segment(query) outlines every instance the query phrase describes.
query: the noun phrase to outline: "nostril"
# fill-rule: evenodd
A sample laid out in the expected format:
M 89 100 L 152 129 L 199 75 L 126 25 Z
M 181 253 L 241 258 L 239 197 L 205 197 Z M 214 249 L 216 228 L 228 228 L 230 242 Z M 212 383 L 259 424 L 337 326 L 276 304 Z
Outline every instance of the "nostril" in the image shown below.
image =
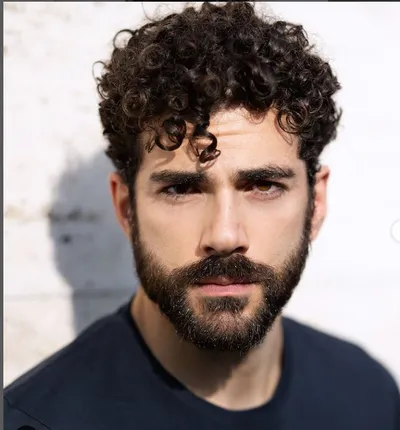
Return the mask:
M 235 249 L 233 253 L 245 254 L 247 252 L 247 248 L 243 246 L 239 246 L 241 247 L 238 247 Z
M 242 246 L 236 248 L 232 250 L 221 251 L 217 250 L 212 247 L 207 247 L 206 246 L 205 251 L 207 255 L 217 255 L 222 258 L 225 258 L 230 256 L 234 254 L 244 254 L 247 252 L 247 248 Z
M 207 255 L 211 255 L 220 254 L 219 252 L 212 247 L 210 247 L 208 246 L 204 248 L 204 250 Z

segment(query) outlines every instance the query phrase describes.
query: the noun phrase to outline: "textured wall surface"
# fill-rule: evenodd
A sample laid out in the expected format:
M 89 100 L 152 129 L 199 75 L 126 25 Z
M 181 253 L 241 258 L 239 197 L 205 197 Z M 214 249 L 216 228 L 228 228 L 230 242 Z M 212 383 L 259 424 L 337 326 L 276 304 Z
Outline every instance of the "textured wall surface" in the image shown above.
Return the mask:
M 71 340 L 92 321 L 113 310 L 131 295 L 137 283 L 133 275 L 131 251 L 113 216 L 107 182 L 111 167 L 102 152 L 105 147 L 97 114 L 97 100 L 91 65 L 97 60 L 107 58 L 111 50 L 111 40 L 116 31 L 143 22 L 143 9 L 150 14 L 158 5 L 154 3 L 5 3 L 5 228 L 5 274 L 4 385 Z M 398 72 L 400 64 L 397 45 L 400 8 L 396 3 L 335 4 L 333 3 L 273 3 L 273 11 L 282 17 L 303 24 L 338 73 L 344 88 L 338 100 L 345 109 L 339 137 L 325 153 L 324 160 L 333 169 L 329 191 L 329 216 L 315 245 L 303 278 L 285 313 L 297 319 L 358 343 L 386 365 L 400 383 L 400 245 L 391 235 L 391 225 L 400 218 L 400 149 L 398 131 Z M 161 11 L 179 9 L 183 4 L 163 5 Z

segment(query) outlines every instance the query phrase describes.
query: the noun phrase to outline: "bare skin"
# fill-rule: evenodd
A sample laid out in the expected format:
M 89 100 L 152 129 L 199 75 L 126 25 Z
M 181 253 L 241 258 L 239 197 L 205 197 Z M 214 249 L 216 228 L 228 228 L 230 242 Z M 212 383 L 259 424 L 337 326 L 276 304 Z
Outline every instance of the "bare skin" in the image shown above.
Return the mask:
M 155 147 L 151 153 L 146 153 L 135 183 L 137 217 L 139 222 L 141 238 L 168 270 L 183 266 L 215 252 L 231 253 L 240 252 L 251 258 L 279 268 L 298 243 L 302 232 L 307 201 L 307 180 L 305 163 L 297 157 L 297 143 L 288 139 L 275 125 L 273 112 L 261 120 L 253 123 L 242 109 L 220 112 L 211 119 L 209 129 L 217 138 L 221 156 L 205 169 L 208 181 L 204 188 L 176 196 L 175 188 L 169 188 L 168 195 L 160 192 L 162 185 L 151 180 L 152 173 L 163 171 L 197 172 L 201 170 L 186 140 L 177 151 L 167 152 Z M 278 317 L 262 343 L 242 357 L 234 352 L 204 351 L 179 338 L 170 322 L 148 298 L 140 287 L 130 310 L 146 343 L 162 366 L 196 395 L 213 404 L 229 410 L 251 409 L 269 401 L 273 395 L 280 378 L 283 349 L 282 319 Z M 283 194 L 274 186 L 256 186 L 245 190 L 238 186 L 236 172 L 263 167 L 273 165 L 291 169 L 294 173 L 293 177 L 279 180 L 287 189 Z M 117 220 L 130 240 L 131 228 L 128 215 L 129 199 L 128 190 L 118 174 L 110 175 L 111 192 Z M 310 240 L 315 241 L 326 214 L 326 191 L 330 170 L 325 166 L 318 172 L 315 188 L 315 203 Z M 242 315 L 251 318 L 261 298 L 260 290 L 256 286 L 247 292 L 250 300 Z M 189 296 L 191 307 L 199 313 L 200 291 L 190 291 Z M 223 322 L 226 329 L 236 329 L 228 315 Z

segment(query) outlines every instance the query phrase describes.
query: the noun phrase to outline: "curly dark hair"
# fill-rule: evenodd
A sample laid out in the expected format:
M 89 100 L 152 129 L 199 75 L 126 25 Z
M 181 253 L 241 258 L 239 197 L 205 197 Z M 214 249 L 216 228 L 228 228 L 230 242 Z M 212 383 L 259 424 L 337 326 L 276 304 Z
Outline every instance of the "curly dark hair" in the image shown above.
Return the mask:
M 216 137 L 207 130 L 211 115 L 223 109 L 243 107 L 253 116 L 264 115 L 270 109 L 274 109 L 279 128 L 299 138 L 299 157 L 306 162 L 309 182 L 313 183 L 315 175 L 319 168 L 319 157 L 325 146 L 335 138 L 341 114 L 332 97 L 341 88 L 329 64 L 315 53 L 302 26 L 263 16 L 258 16 L 253 3 L 242 1 L 216 5 L 205 1 L 198 10 L 189 5 L 180 13 L 173 13 L 161 19 L 154 19 L 137 30 L 121 30 L 114 38 L 114 47 L 110 61 L 102 62 L 103 72 L 98 81 L 97 89 L 100 95 L 99 111 L 104 133 L 109 143 L 106 153 L 131 190 L 145 149 L 149 151 L 156 145 L 168 151 L 178 148 L 186 136 L 202 163 L 219 156 Z M 208 147 L 199 153 L 195 143 L 196 139 L 210 139 Z M 123 33 L 129 33 L 129 39 L 119 47 L 116 40 Z M 140 137 L 144 131 L 152 131 L 151 138 L 145 144 Z M 187 122 L 194 126 L 190 137 L 187 132 Z

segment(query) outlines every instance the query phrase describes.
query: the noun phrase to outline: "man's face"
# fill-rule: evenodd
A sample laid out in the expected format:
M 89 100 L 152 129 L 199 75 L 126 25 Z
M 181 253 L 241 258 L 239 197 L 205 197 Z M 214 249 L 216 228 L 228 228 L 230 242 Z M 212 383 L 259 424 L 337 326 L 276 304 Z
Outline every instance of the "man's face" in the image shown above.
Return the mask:
M 243 109 L 220 113 L 212 117 L 208 130 L 216 136 L 221 154 L 215 161 L 205 165 L 200 165 L 186 140 L 178 150 L 167 152 L 155 147 L 150 153 L 146 153 L 135 183 L 135 206 L 131 224 L 132 243 L 137 271 L 143 290 L 171 322 L 180 336 L 202 348 L 245 352 L 261 342 L 298 283 L 306 262 L 310 240 L 313 201 L 309 194 L 305 163 L 297 157 L 297 142 L 290 143 L 275 126 L 273 114 L 268 114 L 263 121 L 251 122 Z

